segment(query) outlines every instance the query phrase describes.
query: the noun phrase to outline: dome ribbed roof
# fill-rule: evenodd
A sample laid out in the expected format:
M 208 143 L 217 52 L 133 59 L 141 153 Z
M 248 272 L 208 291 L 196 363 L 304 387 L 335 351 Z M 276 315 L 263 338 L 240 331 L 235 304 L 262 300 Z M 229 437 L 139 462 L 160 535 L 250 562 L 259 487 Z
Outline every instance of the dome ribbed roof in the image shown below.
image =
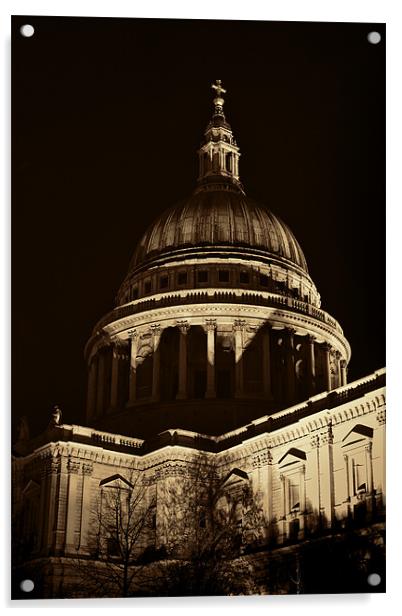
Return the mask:
M 181 248 L 201 246 L 230 246 L 254 248 L 288 260 L 308 272 L 306 261 L 300 246 L 288 226 L 270 211 L 259 205 L 238 190 L 216 189 L 197 190 L 187 199 L 164 212 L 147 230 L 138 244 L 130 264 L 129 272 L 148 260 Z

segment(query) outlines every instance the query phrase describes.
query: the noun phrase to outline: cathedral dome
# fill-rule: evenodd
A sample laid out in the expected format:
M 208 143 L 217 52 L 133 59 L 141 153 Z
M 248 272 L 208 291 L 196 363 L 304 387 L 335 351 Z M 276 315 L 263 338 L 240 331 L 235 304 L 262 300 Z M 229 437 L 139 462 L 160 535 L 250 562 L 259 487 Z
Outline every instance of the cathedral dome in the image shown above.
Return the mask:
M 168 429 L 179 428 L 199 433 L 218 435 L 244 425 L 251 421 L 346 383 L 346 367 L 350 357 L 350 348 L 338 323 L 320 308 L 320 296 L 308 272 L 305 257 L 291 230 L 280 218 L 245 194 L 239 175 L 240 149 L 223 112 L 223 84 L 218 79 L 215 85 L 214 114 L 206 129 L 198 152 L 199 170 L 196 187 L 189 197 L 162 213 L 145 232 L 135 250 L 126 276 L 117 294 L 115 307 L 98 322 L 86 348 L 89 371 L 88 396 L 88 419 L 103 429 L 112 427 L 119 434 L 155 434 Z
M 161 256 L 187 248 L 206 247 L 212 248 L 227 247 L 246 248 L 284 259 L 308 272 L 306 261 L 301 248 L 289 227 L 277 216 L 245 195 L 242 191 L 229 183 L 218 183 L 199 187 L 190 197 L 164 212 L 147 230 L 138 244 L 130 264 L 129 271 L 133 272 L 139 266 Z

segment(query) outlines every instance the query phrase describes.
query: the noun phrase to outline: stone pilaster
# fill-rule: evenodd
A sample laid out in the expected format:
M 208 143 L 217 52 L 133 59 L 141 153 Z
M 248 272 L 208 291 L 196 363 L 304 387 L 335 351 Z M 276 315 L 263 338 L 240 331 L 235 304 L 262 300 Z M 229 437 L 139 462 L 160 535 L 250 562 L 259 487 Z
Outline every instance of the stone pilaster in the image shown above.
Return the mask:
M 52 457 L 45 461 L 45 471 L 44 471 L 46 482 L 44 516 L 43 541 L 42 545 L 44 553 L 48 555 L 53 553 L 54 545 L 54 531 L 56 524 L 58 489 L 58 484 L 60 465 L 60 460 L 56 458 Z
M 272 455 L 269 450 L 265 450 L 253 455 L 252 460 L 252 469 L 257 472 L 258 480 L 257 482 L 258 486 L 258 492 L 260 493 L 262 500 L 261 504 L 262 506 L 264 520 L 268 525 L 273 519 L 272 482 Z
M 305 477 L 306 473 L 306 467 L 303 463 L 300 470 L 300 500 L 301 524 L 301 528 L 304 527 L 304 517 L 306 513 L 307 508 L 306 489 Z
M 66 508 L 67 512 L 66 519 L 65 544 L 65 554 L 74 554 L 76 550 L 76 530 L 75 525 L 77 517 L 77 513 L 76 509 L 77 505 L 79 472 L 80 468 L 80 461 L 69 458 L 67 466 L 68 479 L 67 496 Z
M 80 537 L 79 542 L 80 552 L 84 554 L 88 552 L 89 546 L 89 537 L 91 518 L 91 508 L 93 505 L 91 495 L 91 476 L 93 472 L 93 464 L 90 462 L 82 462 L 82 484 L 81 507 L 81 514 Z
M 282 537 L 285 538 L 287 534 L 287 523 L 286 519 L 287 513 L 287 486 L 286 477 L 284 474 L 280 474 L 280 477 L 282 496 L 282 506 L 281 525 Z
M 349 456 L 346 454 L 344 454 L 343 457 L 345 468 L 345 480 L 344 484 L 345 488 L 345 498 L 344 502 L 349 504 L 351 499 L 350 482 L 350 471 L 349 467 L 350 465 L 349 460 Z M 348 508 L 349 510 L 349 506 L 348 504 Z
M 320 450 L 319 454 L 320 458 L 320 487 L 321 505 L 320 510 L 323 515 L 323 519 L 327 527 L 331 527 L 334 519 L 334 487 L 333 464 L 333 436 L 331 424 L 329 425 L 327 429 L 320 434 Z
M 312 511 L 314 518 L 314 522 L 319 521 L 321 505 L 320 484 L 320 451 L 319 453 L 320 438 L 318 434 L 313 434 L 310 441 L 311 449 L 312 463 L 310 469 L 311 475 L 311 479 L 309 482 L 309 489 L 308 498 L 310 502 Z
M 374 487 L 373 482 L 373 477 L 372 454 L 372 443 L 371 441 L 365 446 L 366 468 L 367 486 L 367 490 L 369 494 L 373 494 Z
M 382 404 L 378 409 L 376 415 L 376 420 L 377 424 L 374 430 L 373 440 L 374 460 L 372 455 L 372 463 L 374 462 L 373 476 L 374 474 L 373 483 L 375 482 L 375 488 L 377 493 L 380 494 L 385 507 L 385 497 L 386 477 L 385 466 L 386 468 L 385 460 L 386 456 L 385 453 L 386 439 L 385 435 L 386 421 L 386 411 L 385 404 Z
M 55 555 L 61 555 L 64 551 L 66 535 L 67 510 L 68 498 L 68 484 L 70 460 L 68 460 L 64 457 L 61 457 L 60 462 L 60 471 L 58 477 L 58 485 L 55 499 L 57 504 L 55 516 L 53 538 L 54 544 L 54 551 Z

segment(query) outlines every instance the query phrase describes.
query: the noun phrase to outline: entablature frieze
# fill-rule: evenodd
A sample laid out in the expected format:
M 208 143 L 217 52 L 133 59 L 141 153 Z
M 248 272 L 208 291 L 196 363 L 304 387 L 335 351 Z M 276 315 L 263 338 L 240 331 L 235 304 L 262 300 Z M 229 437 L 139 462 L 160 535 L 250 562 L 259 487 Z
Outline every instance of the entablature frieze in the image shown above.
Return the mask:
M 174 447 L 165 448 L 147 454 L 137 462 L 139 469 L 146 471 L 156 471 L 159 466 L 169 463 L 177 462 L 179 464 L 197 465 L 200 461 L 205 462 L 213 459 L 216 454 L 209 452 L 200 452 L 197 450 L 193 450 L 179 446 L 172 446 Z
M 272 464 L 273 460 L 270 450 L 264 450 L 266 451 L 261 451 L 261 452 L 252 456 L 251 461 L 252 468 L 255 469 L 261 468 Z
M 123 340 L 128 338 L 133 329 L 139 334 L 149 330 L 156 322 L 162 329 L 177 326 L 177 322 L 186 321 L 191 325 L 206 327 L 206 321 L 216 320 L 218 330 L 221 325 L 231 325 L 235 330 L 240 322 L 244 323 L 241 327 L 251 330 L 260 327 L 269 321 L 273 328 L 287 328 L 302 336 L 314 336 L 317 343 L 328 343 L 334 352 L 338 352 L 348 362 L 350 358 L 350 347 L 344 336 L 335 331 L 328 326 L 308 315 L 304 315 L 262 306 L 250 306 L 242 304 L 194 304 L 170 309 L 166 307 L 126 317 L 105 326 L 105 330 L 111 338 L 121 337 Z M 96 353 L 98 348 L 95 341 L 91 354 Z
M 376 418 L 377 422 L 379 426 L 384 425 L 386 422 L 386 410 L 384 406 L 377 411 Z
M 70 458 L 69 456 L 67 463 L 67 470 L 69 474 L 78 474 L 80 470 L 81 464 L 80 460 L 74 459 Z
M 94 464 L 102 464 L 122 467 L 135 470 L 138 466 L 139 456 L 122 452 L 104 449 L 100 446 L 92 445 L 78 445 L 68 442 L 49 443 L 49 444 L 21 459 L 22 468 L 34 464 L 40 464 L 45 473 L 47 468 L 54 472 L 74 472 L 74 464 L 82 464 L 82 472 L 89 472 L 90 468 L 94 469 Z

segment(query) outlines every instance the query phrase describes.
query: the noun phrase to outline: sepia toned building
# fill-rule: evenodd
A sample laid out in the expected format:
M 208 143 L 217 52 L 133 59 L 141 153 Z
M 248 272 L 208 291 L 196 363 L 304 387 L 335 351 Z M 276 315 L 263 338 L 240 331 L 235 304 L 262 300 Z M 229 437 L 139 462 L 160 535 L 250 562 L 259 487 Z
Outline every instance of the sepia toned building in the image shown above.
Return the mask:
M 238 526 L 242 526 L 244 499 L 240 496 L 246 488 L 259 501 L 262 524 L 242 534 L 242 553 L 252 552 L 246 544 L 259 544 L 259 554 L 273 528 L 276 550 L 308 540 L 318 519 L 327 533 L 339 532 L 352 522 L 363 529 L 384 529 L 385 491 L 385 369 L 348 384 L 347 378 L 351 349 L 338 322 L 321 307 L 320 295 L 309 273 L 304 253 L 289 227 L 268 209 L 248 198 L 239 176 L 240 151 L 223 109 L 225 92 L 219 80 L 214 85 L 213 113 L 199 149 L 199 174 L 193 194 L 158 217 L 139 241 L 116 299 L 116 306 L 97 323 L 84 351 L 89 375 L 85 425 L 67 425 L 56 411 L 46 432 L 30 440 L 22 427 L 13 451 L 15 527 L 25 570 L 40 573 L 44 596 L 60 596 L 77 558 L 90 559 L 95 505 L 105 491 L 131 485 L 133 472 L 143 480 L 145 497 L 152 505 L 152 524 L 143 536 L 141 546 L 158 550 L 169 545 L 169 513 L 166 509 L 168 482 L 183 483 L 200 455 L 217 469 L 222 492 L 238 498 Z

